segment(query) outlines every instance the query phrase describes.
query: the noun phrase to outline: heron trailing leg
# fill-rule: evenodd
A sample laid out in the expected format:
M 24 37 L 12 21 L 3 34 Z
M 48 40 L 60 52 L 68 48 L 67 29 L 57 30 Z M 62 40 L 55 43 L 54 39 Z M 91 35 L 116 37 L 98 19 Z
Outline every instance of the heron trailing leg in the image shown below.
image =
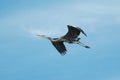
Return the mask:
M 90 48 L 90 47 L 84 44 L 79 41 L 80 42 L 76 43 L 86 48 Z

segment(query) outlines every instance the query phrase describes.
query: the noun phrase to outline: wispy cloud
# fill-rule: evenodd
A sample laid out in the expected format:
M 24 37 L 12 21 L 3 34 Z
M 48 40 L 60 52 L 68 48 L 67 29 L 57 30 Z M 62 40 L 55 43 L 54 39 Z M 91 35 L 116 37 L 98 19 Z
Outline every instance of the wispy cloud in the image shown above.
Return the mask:
M 103 4 L 89 3 L 82 3 L 78 2 L 76 3 L 72 3 L 64 4 L 49 8 L 43 9 L 39 9 L 39 8 L 24 10 L 24 9 L 19 12 L 19 11 L 14 13 L 16 14 L 9 15 L 9 16 L 2 19 L 0 19 L 1 23 L 0 26 L 8 26 L 9 29 L 12 26 L 14 26 L 14 28 L 20 28 L 27 32 L 34 34 L 37 33 L 42 33 L 47 35 L 51 35 L 55 34 L 55 33 L 59 35 L 66 31 L 67 30 L 66 26 L 67 24 L 71 24 L 83 27 L 84 28 L 83 26 L 85 26 L 85 30 L 86 29 L 91 32 L 95 32 L 96 30 L 97 29 L 102 27 L 101 25 L 97 25 L 102 23 L 102 25 L 105 24 L 113 24 L 108 22 L 112 19 L 113 23 L 119 21 L 120 20 L 116 18 L 119 16 L 120 16 L 119 13 L 120 15 L 119 5 L 112 5 L 112 6 L 108 4 L 107 5 Z M 106 19 L 107 21 L 104 20 Z M 117 21 L 115 21 L 116 19 Z M 108 19 L 109 18 L 111 19 Z

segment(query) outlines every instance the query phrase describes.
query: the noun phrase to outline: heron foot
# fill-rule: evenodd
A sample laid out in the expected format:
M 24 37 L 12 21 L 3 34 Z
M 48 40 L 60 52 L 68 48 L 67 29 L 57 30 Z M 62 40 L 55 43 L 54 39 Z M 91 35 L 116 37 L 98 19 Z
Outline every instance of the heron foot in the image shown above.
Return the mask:
M 86 48 L 91 48 L 88 46 L 83 46 Z

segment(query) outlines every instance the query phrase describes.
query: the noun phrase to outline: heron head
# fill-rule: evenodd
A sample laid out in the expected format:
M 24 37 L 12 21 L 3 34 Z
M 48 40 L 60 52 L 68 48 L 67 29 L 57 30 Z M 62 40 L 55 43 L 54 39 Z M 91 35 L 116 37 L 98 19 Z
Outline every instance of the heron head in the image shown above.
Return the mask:
M 51 39 L 51 38 L 44 35 L 37 34 L 36 36 L 43 37 L 41 38 Z
M 47 37 L 44 35 L 37 34 L 36 36 L 43 37 Z

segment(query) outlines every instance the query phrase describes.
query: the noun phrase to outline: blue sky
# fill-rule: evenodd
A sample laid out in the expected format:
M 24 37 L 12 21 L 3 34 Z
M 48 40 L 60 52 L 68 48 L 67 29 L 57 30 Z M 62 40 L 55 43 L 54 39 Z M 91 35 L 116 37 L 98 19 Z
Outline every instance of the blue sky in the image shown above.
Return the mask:
M 120 29 L 120 9 L 119 0 L 99 0 L 101 1 L 93 0 L 62 0 L 56 1 L 58 0 L 0 0 L 0 80 L 120 80 L 120 41 L 119 31 Z M 80 35 L 82 42 L 86 44 L 91 46 L 91 49 L 86 49 L 78 45 L 65 44 L 67 48 L 68 52 L 65 56 L 61 56 L 55 49 L 48 40 L 36 37 L 35 34 L 44 34 L 53 37 L 58 37 L 64 35 L 67 31 L 67 24 L 74 25 L 80 27 L 87 33 L 88 37 L 84 37 L 83 35 Z

